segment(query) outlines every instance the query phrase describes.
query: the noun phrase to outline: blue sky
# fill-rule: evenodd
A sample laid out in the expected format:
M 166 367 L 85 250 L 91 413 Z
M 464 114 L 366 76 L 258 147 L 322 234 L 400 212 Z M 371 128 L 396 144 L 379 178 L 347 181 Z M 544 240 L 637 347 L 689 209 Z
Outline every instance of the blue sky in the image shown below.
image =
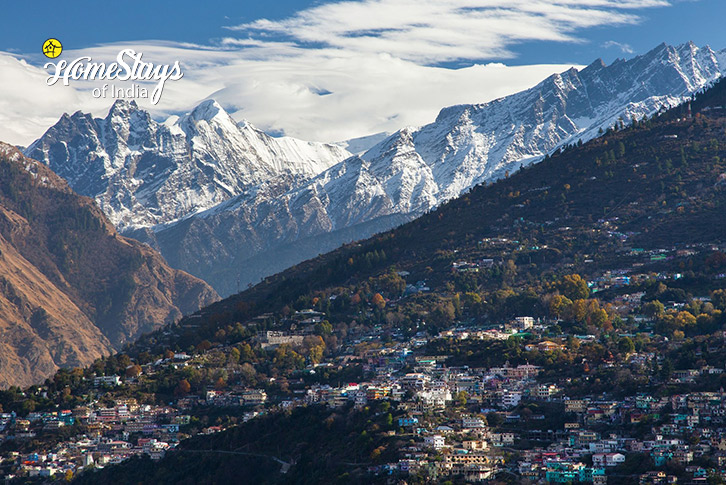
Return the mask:
M 27 53 L 37 50 L 38 44 L 51 36 L 61 39 L 70 48 L 79 49 L 95 45 L 113 42 L 147 40 L 163 40 L 203 44 L 230 35 L 224 27 L 252 21 L 260 18 L 281 19 L 309 6 L 314 2 L 290 1 L 263 2 L 220 0 L 182 0 L 171 2 L 101 2 L 82 0 L 73 3 L 73 7 L 65 8 L 66 4 L 45 0 L 31 2 L 8 2 L 3 6 L 4 18 L 24 20 L 17 22 L 8 22 L 0 32 L 0 50 Z
M 47 37 L 56 37 L 64 43 L 63 59 L 91 56 L 94 61 L 112 62 L 121 48 L 135 48 L 146 60 L 161 64 L 181 61 L 185 78 L 167 85 L 158 106 L 137 100 L 158 119 L 185 112 L 204 99 L 215 98 L 238 120 L 245 119 L 268 132 L 319 141 L 334 141 L 431 122 L 441 108 L 452 104 L 485 102 L 530 87 L 555 72 L 586 65 L 600 56 L 607 62 L 644 53 L 661 43 L 679 44 L 692 40 L 699 46 L 709 45 L 718 50 L 726 48 L 726 0 L 350 0 L 342 2 L 254 2 L 179 0 L 172 2 L 99 2 L 79 1 L 69 4 L 45 1 L 7 3 L 3 6 L 5 22 L 0 34 L 0 117 L 0 139 L 25 145 L 38 136 L 64 112 L 83 110 L 102 117 L 114 99 L 91 97 L 92 83 L 78 82 L 70 86 L 46 86 L 41 45 Z
M 6 22 L 0 32 L 0 50 L 26 54 L 36 51 L 45 38 L 52 36 L 62 39 L 67 48 L 77 49 L 114 42 L 150 40 L 161 40 L 209 45 L 231 35 L 226 27 L 254 21 L 258 19 L 283 20 L 301 10 L 328 2 L 289 1 L 261 2 L 218 0 L 180 0 L 173 2 L 136 2 L 124 3 L 82 1 L 74 3 L 74 8 L 67 8 L 55 1 L 42 0 L 34 2 L 9 2 L 3 5 L 4 18 L 24 20 L 16 22 Z M 573 63 L 586 64 L 600 56 L 608 62 L 616 58 L 645 52 L 661 42 L 676 44 L 692 40 L 698 45 L 710 45 L 715 48 L 726 48 L 726 0 L 669 0 L 670 6 L 632 9 L 632 13 L 640 17 L 640 21 L 635 25 L 601 26 L 582 30 L 578 33 L 581 43 L 536 41 L 519 43 L 513 49 L 517 57 L 507 60 L 510 65 L 553 63 Z M 499 59 L 493 58 L 463 60 L 455 64 L 464 65 L 483 60 L 492 61 Z M 623 44 L 622 48 L 611 42 Z

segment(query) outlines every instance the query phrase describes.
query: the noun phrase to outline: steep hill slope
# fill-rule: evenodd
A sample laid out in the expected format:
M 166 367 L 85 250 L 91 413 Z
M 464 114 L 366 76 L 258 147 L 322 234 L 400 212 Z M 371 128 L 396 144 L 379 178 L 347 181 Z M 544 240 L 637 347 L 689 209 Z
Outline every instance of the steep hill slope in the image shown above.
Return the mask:
M 171 227 L 158 227 L 151 242 L 174 264 L 211 282 L 224 295 L 237 290 L 236 281 L 243 287 L 298 262 L 350 242 L 396 226 L 423 213 L 485 181 L 496 180 L 521 167 L 537 161 L 561 145 L 590 139 L 622 119 L 629 121 L 681 103 L 683 99 L 717 79 L 725 68 L 715 51 L 689 43 L 676 47 L 661 45 L 646 54 L 630 60 L 619 60 L 607 67 L 600 59 L 580 71 L 573 69 L 553 75 L 528 90 L 484 104 L 453 106 L 442 110 L 434 122 L 421 128 L 404 128 L 360 155 L 341 162 L 301 185 L 286 192 L 281 184 L 266 184 Z
M 65 182 L 44 165 L 23 155 L 10 145 L 0 144 L 0 342 L 0 386 L 30 384 L 50 375 L 60 366 L 83 366 L 153 328 L 169 323 L 214 301 L 218 296 L 207 284 L 185 273 L 170 268 L 156 252 L 133 240 L 120 237 L 92 200 L 77 196 Z
M 195 320 L 195 331 L 180 329 L 175 337 L 158 345 L 178 345 L 182 348 L 206 338 L 212 339 L 218 327 L 228 321 L 241 321 L 261 313 L 294 307 L 296 302 L 310 303 L 314 296 L 342 293 L 392 269 L 408 272 L 406 282 L 426 281 L 427 285 L 438 292 L 465 291 L 469 287 L 495 291 L 505 286 L 517 286 L 555 274 L 576 272 L 593 276 L 613 267 L 629 268 L 640 260 L 632 256 L 632 248 L 657 251 L 703 244 L 705 252 L 726 244 L 726 220 L 722 213 L 726 198 L 726 81 L 722 81 L 692 102 L 693 118 L 688 118 L 688 108 L 684 105 L 656 118 L 618 131 L 609 130 L 603 137 L 554 155 L 493 184 L 476 186 L 472 191 L 405 225 L 361 242 L 355 243 L 297 265 L 203 311 L 205 325 Z M 495 269 L 464 278 L 451 266 L 458 261 L 475 261 L 493 257 Z M 145 340 L 138 349 L 150 345 Z

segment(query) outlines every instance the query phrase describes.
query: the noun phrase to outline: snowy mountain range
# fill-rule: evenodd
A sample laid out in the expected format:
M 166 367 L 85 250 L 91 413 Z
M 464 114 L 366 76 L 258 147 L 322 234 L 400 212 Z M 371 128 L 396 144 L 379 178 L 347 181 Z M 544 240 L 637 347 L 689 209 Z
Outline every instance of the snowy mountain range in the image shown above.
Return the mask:
M 171 223 L 196 212 L 210 208 L 263 182 L 275 178 L 284 178 L 292 185 L 308 179 L 349 156 L 349 152 L 337 145 L 306 142 L 287 137 L 273 138 L 245 122 L 235 122 L 214 100 L 207 100 L 182 117 L 173 117 L 161 124 L 155 121 L 133 101 L 117 100 L 103 120 L 77 111 L 71 116 L 66 114 L 40 138 L 25 150 L 26 155 L 44 162 L 59 175 L 66 179 L 76 192 L 95 198 L 102 209 L 121 232 Z
M 220 294 L 228 294 L 247 284 L 347 242 L 399 225 L 483 182 L 495 180 L 538 160 L 564 144 L 589 140 L 621 119 L 639 118 L 679 103 L 726 72 L 726 53 L 690 43 L 675 47 L 663 44 L 641 56 L 606 65 L 599 59 L 580 71 L 573 69 L 551 76 L 532 88 L 488 103 L 445 107 L 432 124 L 417 128 L 405 128 L 380 141 L 360 155 L 351 156 L 339 146 L 306 143 L 295 140 L 272 138 L 244 123 L 235 123 L 215 102 L 207 101 L 185 116 L 159 125 L 132 104 L 117 103 L 104 121 L 79 113 L 64 117 L 25 153 L 48 164 L 78 191 L 94 197 L 119 228 L 159 249 L 171 264 L 209 281 Z

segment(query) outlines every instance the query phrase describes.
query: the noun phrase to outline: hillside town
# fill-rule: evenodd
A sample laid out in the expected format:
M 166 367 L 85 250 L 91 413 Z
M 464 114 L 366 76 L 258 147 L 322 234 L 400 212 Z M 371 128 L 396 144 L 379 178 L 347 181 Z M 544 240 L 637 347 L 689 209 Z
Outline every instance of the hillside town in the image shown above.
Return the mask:
M 368 472 L 376 476 L 423 477 L 430 481 L 459 476 L 471 483 L 506 476 L 534 482 L 606 484 L 612 475 L 626 475 L 629 484 L 704 483 L 707 479 L 723 476 L 726 469 L 726 392 L 687 392 L 698 382 L 723 375 L 726 368 L 713 366 L 674 369 L 663 379 L 685 391 L 662 397 L 640 392 L 617 398 L 614 393 L 568 395 L 572 377 L 558 379 L 538 365 L 528 363 L 479 368 L 451 364 L 451 355 L 430 352 L 439 343 L 506 342 L 513 338 L 522 340 L 523 351 L 532 356 L 551 357 L 571 347 L 596 341 L 594 334 L 569 337 L 550 333 L 558 321 L 524 316 L 487 328 L 458 325 L 428 337 L 423 331 L 409 338 L 394 333 L 386 345 L 368 345 L 381 339 L 380 329 L 351 338 L 340 354 L 306 366 L 288 379 L 289 392 L 268 395 L 269 382 L 256 389 L 237 385 L 181 396 L 164 406 L 145 404 L 124 396 L 123 390 L 164 371 L 208 367 L 217 354 L 231 351 L 226 348 L 204 349 L 191 355 L 181 351 L 142 366 L 138 373 L 92 377 L 87 404 L 54 412 L 0 413 L 0 438 L 5 449 L 45 436 L 57 436 L 50 447 L 30 453 L 4 452 L 1 469 L 5 480 L 24 477 L 71 477 L 88 469 L 99 469 L 143 454 L 156 461 L 174 449 L 193 427 L 198 435 L 224 431 L 225 424 L 198 426 L 200 418 L 218 409 L 241 416 L 241 422 L 303 406 L 364 409 L 375 401 L 388 402 L 394 417 L 389 435 L 406 438 L 408 444 L 397 451 L 399 461 L 368 465 Z M 663 355 L 628 348 L 620 360 L 610 355 L 599 366 L 638 370 L 663 367 Z M 269 329 L 256 337 L 259 346 L 270 352 L 282 347 L 299 348 L 308 334 Z M 306 384 L 304 377 L 332 369 L 340 372 L 350 367 L 359 369 L 365 380 L 339 384 Z M 308 309 L 296 312 L 293 327 L 304 329 L 322 322 L 323 313 Z M 641 295 L 625 295 L 617 300 L 621 312 L 637 312 Z M 647 460 L 658 469 L 636 473 L 627 469 L 633 460 Z M 646 316 L 636 315 L 643 329 L 649 324 Z M 679 478 L 662 469 L 669 466 L 679 471 Z M 661 379 L 656 372 L 650 379 Z

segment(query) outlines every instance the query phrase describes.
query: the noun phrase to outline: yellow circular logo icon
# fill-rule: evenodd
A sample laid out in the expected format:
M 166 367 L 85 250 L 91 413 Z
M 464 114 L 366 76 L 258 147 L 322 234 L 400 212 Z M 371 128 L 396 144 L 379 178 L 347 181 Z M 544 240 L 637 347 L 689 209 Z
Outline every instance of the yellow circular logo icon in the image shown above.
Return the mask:
M 61 42 L 54 38 L 48 38 L 43 44 L 43 53 L 46 57 L 50 58 L 54 58 L 58 57 L 61 53 L 63 48 Z

